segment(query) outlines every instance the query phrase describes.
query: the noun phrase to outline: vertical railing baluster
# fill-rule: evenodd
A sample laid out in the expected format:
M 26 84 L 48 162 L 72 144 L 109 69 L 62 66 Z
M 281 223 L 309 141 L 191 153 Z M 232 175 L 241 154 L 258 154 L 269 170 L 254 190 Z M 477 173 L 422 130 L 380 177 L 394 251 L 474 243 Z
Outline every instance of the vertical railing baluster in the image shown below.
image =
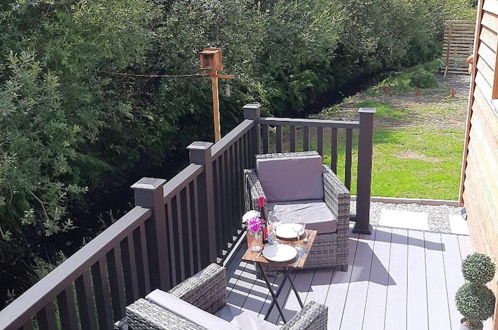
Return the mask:
M 77 295 L 77 300 L 79 313 L 82 329 L 88 329 L 90 330 L 97 329 L 95 310 L 94 303 L 94 298 L 92 294 L 91 279 L 90 274 L 87 269 L 75 282 L 75 286 Z
M 352 162 L 352 129 L 348 128 L 346 129 L 345 150 L 345 185 L 349 191 L 350 189 L 351 191 L 351 184 Z
M 214 192 L 215 214 L 215 228 L 217 237 L 220 239 L 215 243 L 216 245 L 217 256 L 221 256 L 223 248 L 223 243 L 222 239 L 223 235 L 223 223 L 218 220 L 222 218 L 222 206 L 221 204 L 222 200 L 221 177 L 220 172 L 221 174 L 220 166 L 221 168 L 221 156 L 213 161 L 213 175 L 214 187 L 213 194 Z
M 234 150 L 235 154 L 234 156 L 236 167 L 235 177 L 236 187 L 235 186 L 237 199 L 236 200 L 236 211 L 237 209 L 236 217 L 234 220 L 234 233 L 238 235 L 238 231 L 240 228 L 240 221 L 243 211 L 243 171 L 241 167 L 241 150 L 240 145 L 241 137 L 234 144 Z
M 282 127 L 281 125 L 277 125 L 276 128 L 276 135 L 275 133 L 276 139 L 276 151 L 277 153 L 281 153 L 282 151 Z
M 269 125 L 264 124 L 266 125 L 261 125 L 262 137 L 262 148 L 263 148 L 262 152 L 264 153 L 268 153 L 269 149 Z
M 334 173 L 337 174 L 337 161 L 338 157 L 337 140 L 337 128 L 332 128 L 331 131 L 331 168 Z
M 227 240 L 226 233 L 227 235 L 227 225 L 226 221 L 227 217 L 227 208 L 225 204 L 227 197 L 227 188 L 226 184 L 227 182 L 225 173 L 226 169 L 226 154 L 222 153 L 218 158 L 219 170 L 218 172 L 220 180 L 219 181 L 219 191 L 220 189 L 219 201 L 220 217 L 216 219 L 220 224 L 221 231 L 220 235 L 221 249 L 219 252 L 219 257 L 223 257 L 223 252 L 226 248 Z
M 175 226 L 174 237 L 177 242 L 177 248 L 178 253 L 175 257 L 176 263 L 177 261 L 178 269 L 177 274 L 179 282 L 182 282 L 185 278 L 185 260 L 184 252 L 185 254 L 184 245 L 183 227 L 182 220 L 182 212 L 180 202 L 180 194 L 177 194 L 173 199 L 172 205 L 173 217 L 175 220 L 174 222 Z
M 317 130 L 317 151 L 323 158 L 323 127 L 318 127 Z
M 184 206 L 184 211 L 181 213 L 186 216 L 185 220 L 187 232 L 186 239 L 187 239 L 188 253 L 186 257 L 188 260 L 187 264 L 188 268 L 187 276 L 189 277 L 193 275 L 195 272 L 194 260 L 196 252 L 193 241 L 194 239 L 193 220 L 191 204 L 192 204 L 191 195 L 191 190 L 190 188 L 191 184 L 189 183 L 185 189 L 185 198 L 182 203 L 182 206 Z
M 130 241 L 131 235 L 121 241 L 121 253 L 124 279 L 126 291 L 126 301 L 127 305 L 135 301 L 139 296 L 137 280 L 135 265 L 135 259 L 133 245 Z
M 31 320 L 29 320 L 22 326 L 22 330 L 31 330 L 35 329 L 33 327 L 33 320 L 29 319 Z M 69 328 L 67 328 L 71 330 L 73 329 Z M 77 327 L 77 324 L 76 325 Z
M 126 303 L 124 281 L 122 269 L 122 265 L 121 250 L 119 244 L 115 248 L 110 251 L 107 255 L 107 261 L 109 277 L 111 296 L 113 310 L 114 320 L 119 320 L 123 318 L 125 314 L 125 309 Z
M 150 272 L 150 280 L 152 287 L 167 290 L 169 289 L 171 280 L 170 275 L 170 265 L 167 258 L 169 251 L 167 236 L 166 219 L 164 201 L 164 185 L 166 181 L 162 179 L 152 178 L 143 178 L 130 187 L 134 190 L 135 205 L 151 209 L 152 213 L 151 219 L 146 223 L 147 241 L 147 252 L 149 260 Z
M 131 266 L 134 270 L 137 278 L 138 290 L 139 297 L 145 296 L 145 277 L 143 273 L 144 267 L 144 261 L 142 257 L 141 248 L 141 239 L 140 234 L 138 228 L 129 235 L 130 239 L 130 243 L 131 257 L 135 260 Z
M 239 217 L 238 214 L 238 188 L 239 190 L 237 177 L 238 173 L 238 170 L 236 156 L 237 156 L 236 151 L 236 147 L 237 141 L 235 141 L 229 149 L 230 169 L 229 167 L 230 173 L 230 177 L 231 185 L 230 187 L 231 203 L 230 207 L 231 211 L 231 231 L 232 241 L 233 243 L 233 238 L 237 233 L 237 222 Z
M 203 250 L 203 259 L 202 267 L 206 266 L 210 263 L 217 261 L 216 242 L 222 238 L 217 236 L 216 231 L 214 202 L 213 165 L 212 153 L 211 152 L 212 143 L 200 142 L 194 142 L 188 147 L 190 154 L 190 159 L 191 163 L 204 166 L 204 173 L 199 176 L 198 199 L 199 206 L 203 218 L 202 222 L 201 235 Z
M 74 289 L 72 283 L 69 287 L 68 287 L 57 296 L 57 303 L 60 316 L 61 328 L 71 330 L 79 330 L 78 324 L 79 322 L 77 316 L 75 300 Z
M 196 260 L 195 258 L 196 263 L 195 272 L 199 272 L 202 268 L 201 235 L 201 229 L 199 215 L 199 209 L 200 207 L 198 198 L 199 194 L 198 182 L 199 178 L 196 178 L 193 183 L 193 188 L 191 191 L 192 196 L 191 197 L 194 202 L 192 205 L 193 207 L 194 224 L 195 240 L 194 240 L 196 255 Z
M 231 190 L 233 186 L 232 185 L 231 175 L 232 167 L 231 169 L 232 164 L 230 152 L 230 147 L 224 153 L 224 174 L 225 180 L 224 185 L 225 193 L 225 197 L 223 201 L 224 208 L 226 209 L 226 217 L 222 220 L 225 224 L 225 247 L 228 248 L 231 244 L 233 240 L 232 233 L 233 211 L 233 195 Z
M 179 240 L 180 261 L 183 269 L 182 276 L 182 281 L 189 276 L 190 269 L 189 266 L 189 260 L 188 262 L 190 252 L 189 243 L 187 224 L 188 220 L 187 216 L 186 201 L 186 188 L 184 188 L 176 195 L 177 221 L 178 232 L 177 237 Z
M 106 329 L 110 330 L 114 329 L 112 310 L 111 306 L 109 285 L 107 271 L 107 267 L 105 258 L 103 258 L 100 260 L 91 267 L 91 270 L 93 282 L 93 286 L 99 326 L 100 329 Z
M 37 316 L 38 326 L 40 330 L 57 330 L 57 326 L 55 314 L 55 310 L 52 301 L 49 301 L 45 307 L 40 311 L 37 314 Z
M 310 136 L 310 127 L 308 126 L 304 126 L 303 131 L 303 151 L 309 151 L 310 149 L 310 142 L 309 144 Z
M 170 267 L 171 287 L 179 283 L 177 276 L 178 270 L 178 265 L 175 260 L 175 257 L 177 253 L 177 250 L 175 242 L 174 218 L 173 213 L 172 199 L 170 198 L 165 204 L 165 208 L 167 223 L 168 240 L 169 244 L 169 253 L 168 257 L 170 262 Z
M 374 113 L 377 111 L 373 108 L 359 108 L 360 120 L 358 151 L 357 184 L 356 222 L 353 230 L 355 233 L 370 234 L 370 225 L 369 221 L 370 217 L 370 205 L 372 169 L 373 145 L 373 125 Z
M 289 151 L 291 152 L 295 152 L 296 150 L 296 126 L 292 126 L 294 125 L 290 126 L 290 144 Z
M 139 232 L 137 233 L 140 243 L 140 249 L 142 260 L 143 272 L 144 279 L 145 291 L 144 295 L 149 293 L 151 290 L 151 284 L 149 274 L 150 276 L 150 270 L 148 252 L 147 245 L 148 247 L 148 238 L 146 230 L 146 226 L 143 222 L 139 227 Z M 137 239 L 134 240 L 137 242 Z

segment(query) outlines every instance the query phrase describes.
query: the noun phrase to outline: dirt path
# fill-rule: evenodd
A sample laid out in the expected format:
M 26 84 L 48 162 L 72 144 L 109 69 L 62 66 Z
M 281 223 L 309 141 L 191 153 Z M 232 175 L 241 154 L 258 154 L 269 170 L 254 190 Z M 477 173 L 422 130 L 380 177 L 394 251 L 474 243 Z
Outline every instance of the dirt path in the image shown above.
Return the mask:
M 367 101 L 374 102 L 379 102 L 393 108 L 396 115 L 384 115 L 380 113 L 376 116 L 376 126 L 390 128 L 420 126 L 427 125 L 435 129 L 444 128 L 450 128 L 463 129 L 465 124 L 465 120 L 467 108 L 467 102 L 470 79 L 468 75 L 451 75 L 444 78 L 439 74 L 437 77 L 441 85 L 438 89 L 423 90 L 420 96 L 415 95 L 415 91 L 393 95 L 373 95 L 370 93 L 359 93 L 344 100 L 344 102 L 334 107 L 332 111 L 324 111 L 319 116 L 320 118 L 339 119 L 356 119 L 358 106 Z M 456 93 L 456 97 L 450 97 L 450 89 L 455 88 Z

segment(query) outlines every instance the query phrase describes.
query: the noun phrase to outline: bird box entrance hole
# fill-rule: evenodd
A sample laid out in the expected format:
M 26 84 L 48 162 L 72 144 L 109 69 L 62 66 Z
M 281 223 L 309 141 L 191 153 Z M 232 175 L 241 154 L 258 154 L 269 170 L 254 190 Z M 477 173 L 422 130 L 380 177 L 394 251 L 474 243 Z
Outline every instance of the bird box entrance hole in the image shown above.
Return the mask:
M 223 71 L 222 56 L 222 52 L 220 48 L 204 48 L 200 53 L 200 69 L 207 71 L 217 71 L 215 72 Z

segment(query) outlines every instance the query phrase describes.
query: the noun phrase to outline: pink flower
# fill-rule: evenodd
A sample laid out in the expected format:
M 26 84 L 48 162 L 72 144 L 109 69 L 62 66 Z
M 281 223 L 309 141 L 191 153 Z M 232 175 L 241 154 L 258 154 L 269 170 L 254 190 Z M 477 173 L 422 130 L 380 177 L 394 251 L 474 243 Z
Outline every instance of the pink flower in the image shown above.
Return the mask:
M 261 218 L 257 217 L 253 218 L 252 218 L 247 221 L 247 225 L 248 229 L 252 232 L 257 232 L 261 230 L 262 220 Z

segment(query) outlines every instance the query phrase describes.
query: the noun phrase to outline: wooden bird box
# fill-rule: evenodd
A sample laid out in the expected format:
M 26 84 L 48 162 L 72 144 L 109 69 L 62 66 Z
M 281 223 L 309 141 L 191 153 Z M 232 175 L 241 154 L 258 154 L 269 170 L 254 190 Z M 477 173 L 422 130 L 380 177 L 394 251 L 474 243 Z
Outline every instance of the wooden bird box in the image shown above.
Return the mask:
M 222 58 L 222 52 L 220 48 L 204 48 L 200 53 L 200 69 L 210 71 L 223 71 Z

